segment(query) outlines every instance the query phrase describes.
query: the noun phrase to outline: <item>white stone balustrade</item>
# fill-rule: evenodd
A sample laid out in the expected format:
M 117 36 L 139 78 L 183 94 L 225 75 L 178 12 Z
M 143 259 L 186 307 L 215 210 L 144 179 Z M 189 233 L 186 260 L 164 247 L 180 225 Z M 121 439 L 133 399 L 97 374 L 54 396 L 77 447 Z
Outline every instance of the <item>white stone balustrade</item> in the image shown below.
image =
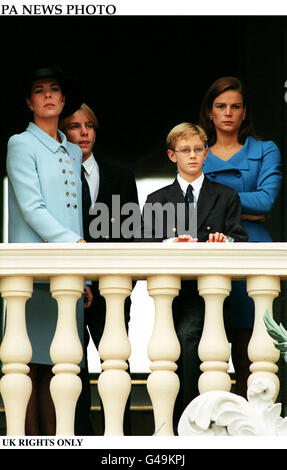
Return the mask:
M 31 297 L 33 290 L 33 281 L 32 277 L 22 276 L 7 276 L 0 279 L 0 286 L 2 295 L 6 301 L 8 313 L 6 323 L 6 332 L 1 345 L 0 353 L 3 364 L 2 370 L 4 374 L 1 380 L 1 393 L 5 409 L 8 435 L 25 435 L 25 417 L 26 409 L 32 389 L 31 380 L 27 375 L 29 372 L 28 364 L 32 357 L 32 349 L 26 328 L 25 311 L 26 300 Z
M 52 398 L 55 406 L 56 416 L 56 435 L 74 435 L 74 418 L 77 401 L 81 391 L 82 386 L 81 381 L 77 374 L 81 371 L 78 365 L 82 358 L 83 352 L 77 329 L 76 312 L 76 303 L 83 293 L 84 279 L 82 275 L 66 275 L 51 276 L 50 281 L 50 289 L 53 297 L 57 300 L 58 306 L 58 316 L 56 329 L 50 349 L 50 355 L 54 365 L 53 369 L 54 376 L 51 381 L 50 388 Z
M 105 435 L 123 435 L 123 420 L 125 407 L 131 388 L 131 382 L 130 375 L 125 371 L 128 367 L 127 361 L 130 355 L 131 351 L 130 345 L 125 325 L 124 310 L 124 305 L 126 297 L 130 295 L 132 287 L 131 276 L 124 276 L 106 275 L 100 277 L 99 286 L 101 295 L 105 297 L 106 303 L 106 319 L 104 331 L 99 346 L 99 353 L 102 360 L 102 372 L 99 377 L 98 384 L 98 389 L 103 403 L 105 418 Z
M 229 374 L 227 373 L 229 366 L 228 362 L 230 357 L 230 348 L 225 331 L 223 317 L 223 303 L 225 298 L 229 295 L 231 288 L 231 281 L 229 276 L 209 275 L 198 276 L 198 286 L 199 294 L 205 299 L 205 315 L 203 332 L 198 350 L 200 358 L 202 362 L 201 367 L 202 373 L 199 379 L 199 392 L 201 393 L 213 390 L 219 390 L 230 391 L 231 385 L 231 380 Z
M 249 295 L 253 298 L 255 306 L 255 316 L 253 332 L 248 348 L 248 354 L 249 358 L 252 362 L 250 369 L 252 373 L 248 379 L 248 386 L 255 380 L 266 379 L 271 379 L 275 386 L 275 390 L 274 401 L 279 393 L 279 380 L 276 374 L 278 370 L 276 363 L 278 361 L 280 354 L 279 350 L 274 347 L 273 342 L 268 333 L 263 320 L 263 317 L 267 309 L 271 314 L 274 298 L 278 296 L 280 291 L 280 280 L 279 276 L 263 275 L 258 276 L 250 276 L 247 280 L 247 288 Z
M 172 314 L 172 302 L 175 296 L 177 296 L 180 288 L 180 277 L 172 275 L 155 275 L 147 277 L 147 287 L 149 295 L 153 297 L 155 306 L 155 317 L 153 333 L 148 346 L 148 355 L 151 362 L 150 368 L 152 372 L 149 376 L 147 382 L 147 388 L 150 396 L 154 411 L 155 429 L 158 435 L 173 435 L 173 411 L 175 400 L 179 390 L 179 381 L 178 376 L 174 373 L 177 367 L 175 361 L 180 357 L 180 345 L 175 332 Z
M 258 379 L 272 379 L 278 394 L 279 384 L 276 373 L 279 354 L 265 328 L 262 318 L 267 308 L 271 314 L 273 301 L 280 291 L 280 280 L 287 278 L 287 243 L 181 244 L 140 243 L 136 244 L 91 243 L 87 244 L 0 244 L 0 289 L 7 306 L 6 328 L 0 351 L 3 375 L 0 384 L 0 389 L 5 408 L 8 435 L 23 435 L 26 409 L 31 391 L 31 383 L 28 375 L 32 351 L 25 324 L 25 303 L 32 294 L 34 280 L 51 280 L 51 293 L 57 300 L 59 309 L 57 329 L 51 346 L 51 356 L 55 365 L 51 388 L 57 416 L 57 435 L 72 435 L 74 431 L 74 412 L 81 385 L 78 375 L 82 351 L 76 329 L 75 312 L 76 303 L 82 292 L 84 280 L 99 280 L 100 290 L 106 300 L 107 310 L 105 330 L 99 347 L 103 371 L 99 378 L 99 391 L 104 405 L 105 417 L 105 435 L 122 435 L 124 409 L 131 385 L 127 364 L 130 353 L 130 345 L 124 322 L 124 300 L 131 293 L 132 281 L 147 280 L 148 293 L 153 297 L 155 306 L 155 322 L 147 353 L 151 363 L 151 371 L 147 385 L 153 406 L 156 432 L 160 435 L 172 435 L 172 412 L 179 385 L 176 373 L 176 361 L 180 353 L 179 345 L 173 325 L 171 307 L 173 298 L 179 293 L 181 279 L 198 279 L 198 288 L 205 301 L 206 313 L 203 333 L 199 348 L 202 372 L 199 384 L 200 393 L 216 390 L 230 391 L 230 379 L 227 372 L 230 350 L 224 330 L 222 308 L 224 299 L 230 294 L 231 279 L 247 279 L 247 289 L 255 304 L 255 322 L 253 334 L 249 347 L 249 356 L 252 362 L 249 384 Z

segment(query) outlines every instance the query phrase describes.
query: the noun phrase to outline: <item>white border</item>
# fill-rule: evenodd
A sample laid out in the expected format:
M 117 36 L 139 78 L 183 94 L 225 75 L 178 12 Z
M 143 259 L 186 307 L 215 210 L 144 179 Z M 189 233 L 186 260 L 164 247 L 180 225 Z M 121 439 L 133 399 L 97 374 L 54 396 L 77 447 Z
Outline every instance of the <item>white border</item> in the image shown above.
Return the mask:
M 43 2 L 36 0 L 30 0 L 26 2 L 22 0 L 15 0 L 11 2 L 6 1 L 0 1 L 0 10 L 2 10 L 3 5 L 14 6 L 19 16 L 22 16 L 22 6 L 25 4 L 34 5 L 45 4 L 62 6 L 63 14 L 65 13 L 67 4 L 74 5 L 81 5 L 85 6 L 102 4 L 103 5 L 114 5 L 116 8 L 116 16 L 129 15 L 174 15 L 178 16 L 183 15 L 224 15 L 222 16 L 231 15 L 287 15 L 287 2 L 280 0 L 274 0 L 271 2 L 268 0 L 242 0 L 239 2 L 230 2 L 230 0 L 207 0 L 199 2 L 188 0 L 114 0 L 110 0 L 103 2 L 97 2 L 94 0 L 51 0 Z M 11 9 L 11 13 L 4 14 L 0 11 L 0 16 L 15 16 Z M 49 16 L 58 16 L 56 12 Z M 38 14 L 31 16 L 42 16 Z M 84 12 L 81 16 L 85 16 Z

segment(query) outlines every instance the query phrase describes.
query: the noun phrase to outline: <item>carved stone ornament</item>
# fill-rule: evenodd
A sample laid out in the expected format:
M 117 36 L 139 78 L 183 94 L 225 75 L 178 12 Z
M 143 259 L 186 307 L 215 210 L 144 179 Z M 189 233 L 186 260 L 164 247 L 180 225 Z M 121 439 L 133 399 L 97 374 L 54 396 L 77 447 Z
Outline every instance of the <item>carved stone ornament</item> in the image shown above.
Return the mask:
M 248 389 L 248 400 L 229 392 L 219 391 L 212 391 L 204 393 L 193 400 L 187 407 L 183 413 L 179 422 L 178 429 L 179 436 L 191 435 L 196 436 L 281 436 L 287 435 L 287 418 L 280 417 L 281 409 L 281 403 L 274 404 L 272 399 L 275 392 L 275 385 L 271 380 L 265 379 L 259 379 L 251 383 Z

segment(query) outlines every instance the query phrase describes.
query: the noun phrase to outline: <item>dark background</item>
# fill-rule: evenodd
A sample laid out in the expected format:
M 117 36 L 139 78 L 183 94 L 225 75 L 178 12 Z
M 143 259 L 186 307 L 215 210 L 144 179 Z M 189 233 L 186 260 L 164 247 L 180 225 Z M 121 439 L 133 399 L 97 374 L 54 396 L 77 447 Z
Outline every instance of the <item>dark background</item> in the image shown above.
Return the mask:
M 256 131 L 262 138 L 275 141 L 281 150 L 284 176 L 282 190 L 271 217 L 269 225 L 274 241 L 287 241 L 286 178 L 285 164 L 287 127 L 286 123 L 285 82 L 287 78 L 287 18 L 276 16 L 203 16 L 69 17 L 0 17 L 1 70 L 0 74 L 1 92 L 1 122 L 0 157 L 1 186 L 5 170 L 6 147 L 9 136 L 25 129 L 27 124 L 21 87 L 26 72 L 35 61 L 54 62 L 61 66 L 66 73 L 85 81 L 89 92 L 88 103 L 95 111 L 100 123 L 97 135 L 96 154 L 107 161 L 129 167 L 134 171 L 136 178 L 157 176 L 174 177 L 175 172 L 165 153 L 165 137 L 173 126 L 184 121 L 198 122 L 200 102 L 206 90 L 215 79 L 227 75 L 238 76 L 246 83 L 251 100 Z M 282 293 L 277 304 L 278 317 L 284 322 L 285 300 L 285 287 L 282 282 Z

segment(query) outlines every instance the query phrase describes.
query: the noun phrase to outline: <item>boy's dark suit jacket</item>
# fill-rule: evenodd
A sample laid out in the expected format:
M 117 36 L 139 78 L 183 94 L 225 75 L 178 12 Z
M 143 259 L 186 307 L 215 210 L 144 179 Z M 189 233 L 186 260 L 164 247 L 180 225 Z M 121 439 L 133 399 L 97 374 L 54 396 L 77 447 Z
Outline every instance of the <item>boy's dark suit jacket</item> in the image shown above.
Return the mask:
M 177 372 L 181 383 L 174 410 L 174 428 L 176 434 L 178 421 L 185 408 L 198 394 L 198 381 L 200 374 L 200 361 L 198 355 L 198 347 L 202 332 L 204 317 L 204 299 L 198 295 L 197 281 L 182 281 L 179 295 L 173 300 L 173 315 L 175 328 L 181 347 L 181 355 L 177 363 L 178 367 Z M 201 243 L 208 239 L 210 233 L 220 232 L 233 238 L 235 242 L 246 242 L 248 237 L 240 219 L 241 209 L 240 198 L 234 190 L 218 183 L 212 182 L 205 177 L 200 192 L 197 207 L 197 237 Z M 174 205 L 185 202 L 183 194 L 177 179 L 172 184 L 164 187 L 148 195 L 143 211 L 143 225 L 145 221 L 145 216 L 150 209 L 149 204 L 159 203 L 163 205 L 170 203 Z M 145 238 L 144 241 L 162 241 L 170 236 L 166 227 L 163 227 L 163 235 L 161 239 L 155 237 L 156 216 L 147 219 L 153 220 L 151 227 L 145 227 L 146 233 L 152 238 Z M 174 236 L 180 235 L 175 228 Z
M 138 204 L 138 197 L 137 188 L 134 175 L 129 169 L 113 166 L 98 161 L 99 171 L 99 190 L 96 202 L 106 204 L 109 210 L 109 227 L 107 233 L 103 233 L 103 236 L 94 239 L 91 236 L 88 229 L 90 222 L 97 216 L 91 215 L 84 221 L 84 237 L 87 242 L 129 242 L 133 240 L 126 238 L 121 234 L 119 238 L 112 238 L 112 228 L 113 224 L 118 223 L 121 225 L 127 216 L 119 214 L 114 214 L 112 208 L 112 195 L 120 195 L 121 208 L 127 203 L 131 202 Z M 117 218 L 121 220 L 116 220 Z
M 105 203 L 109 209 L 109 231 L 99 238 L 94 239 L 90 236 L 88 228 L 90 223 L 96 216 L 94 215 L 89 216 L 87 220 L 83 220 L 84 230 L 84 237 L 87 242 L 130 242 L 133 240 L 125 238 L 121 235 L 119 238 L 115 239 L 110 236 L 112 233 L 112 224 L 118 222 L 114 218 L 119 217 L 121 225 L 126 216 L 118 214 L 112 214 L 112 196 L 120 194 L 121 208 L 125 203 L 132 202 L 138 204 L 138 197 L 137 188 L 134 175 L 129 169 L 113 166 L 97 161 L 99 168 L 99 190 L 96 202 Z M 105 300 L 100 294 L 98 287 L 98 281 L 92 283 L 91 289 L 94 297 L 93 302 L 90 308 L 85 310 L 85 353 L 89 340 L 88 328 L 93 341 L 97 349 L 104 329 L 106 309 Z M 83 435 L 91 434 L 91 430 L 87 428 L 84 416 L 89 415 L 90 401 L 89 377 L 87 367 L 82 372 L 82 377 L 83 390 L 78 402 L 78 406 L 76 416 L 76 434 Z M 127 328 L 130 316 L 130 296 L 125 300 L 125 322 Z M 125 434 L 130 434 L 130 422 L 127 409 L 125 418 L 124 429 Z M 82 410 L 86 407 L 86 413 Z
M 201 189 L 197 205 L 197 237 L 199 242 L 206 242 L 210 233 L 221 232 L 239 242 L 244 242 L 248 240 L 247 235 L 240 218 L 241 210 L 241 204 L 238 194 L 232 189 L 221 184 L 210 181 L 205 176 Z M 146 204 L 152 204 L 159 203 L 164 206 L 165 204 L 170 203 L 175 206 L 175 214 L 177 214 L 176 205 L 180 203 L 186 203 L 180 186 L 176 178 L 172 184 L 164 187 L 148 195 L 143 211 L 144 220 L 143 225 L 146 221 L 147 211 L 151 209 Z M 148 236 L 144 241 L 162 241 L 170 236 L 165 223 L 163 227 L 163 237 L 155 239 L 155 218 L 153 217 L 154 224 L 149 227 L 143 226 Z M 175 237 L 182 234 L 177 233 L 177 227 L 175 227 L 176 231 L 174 233 Z M 152 240 L 148 240 L 149 236 Z

